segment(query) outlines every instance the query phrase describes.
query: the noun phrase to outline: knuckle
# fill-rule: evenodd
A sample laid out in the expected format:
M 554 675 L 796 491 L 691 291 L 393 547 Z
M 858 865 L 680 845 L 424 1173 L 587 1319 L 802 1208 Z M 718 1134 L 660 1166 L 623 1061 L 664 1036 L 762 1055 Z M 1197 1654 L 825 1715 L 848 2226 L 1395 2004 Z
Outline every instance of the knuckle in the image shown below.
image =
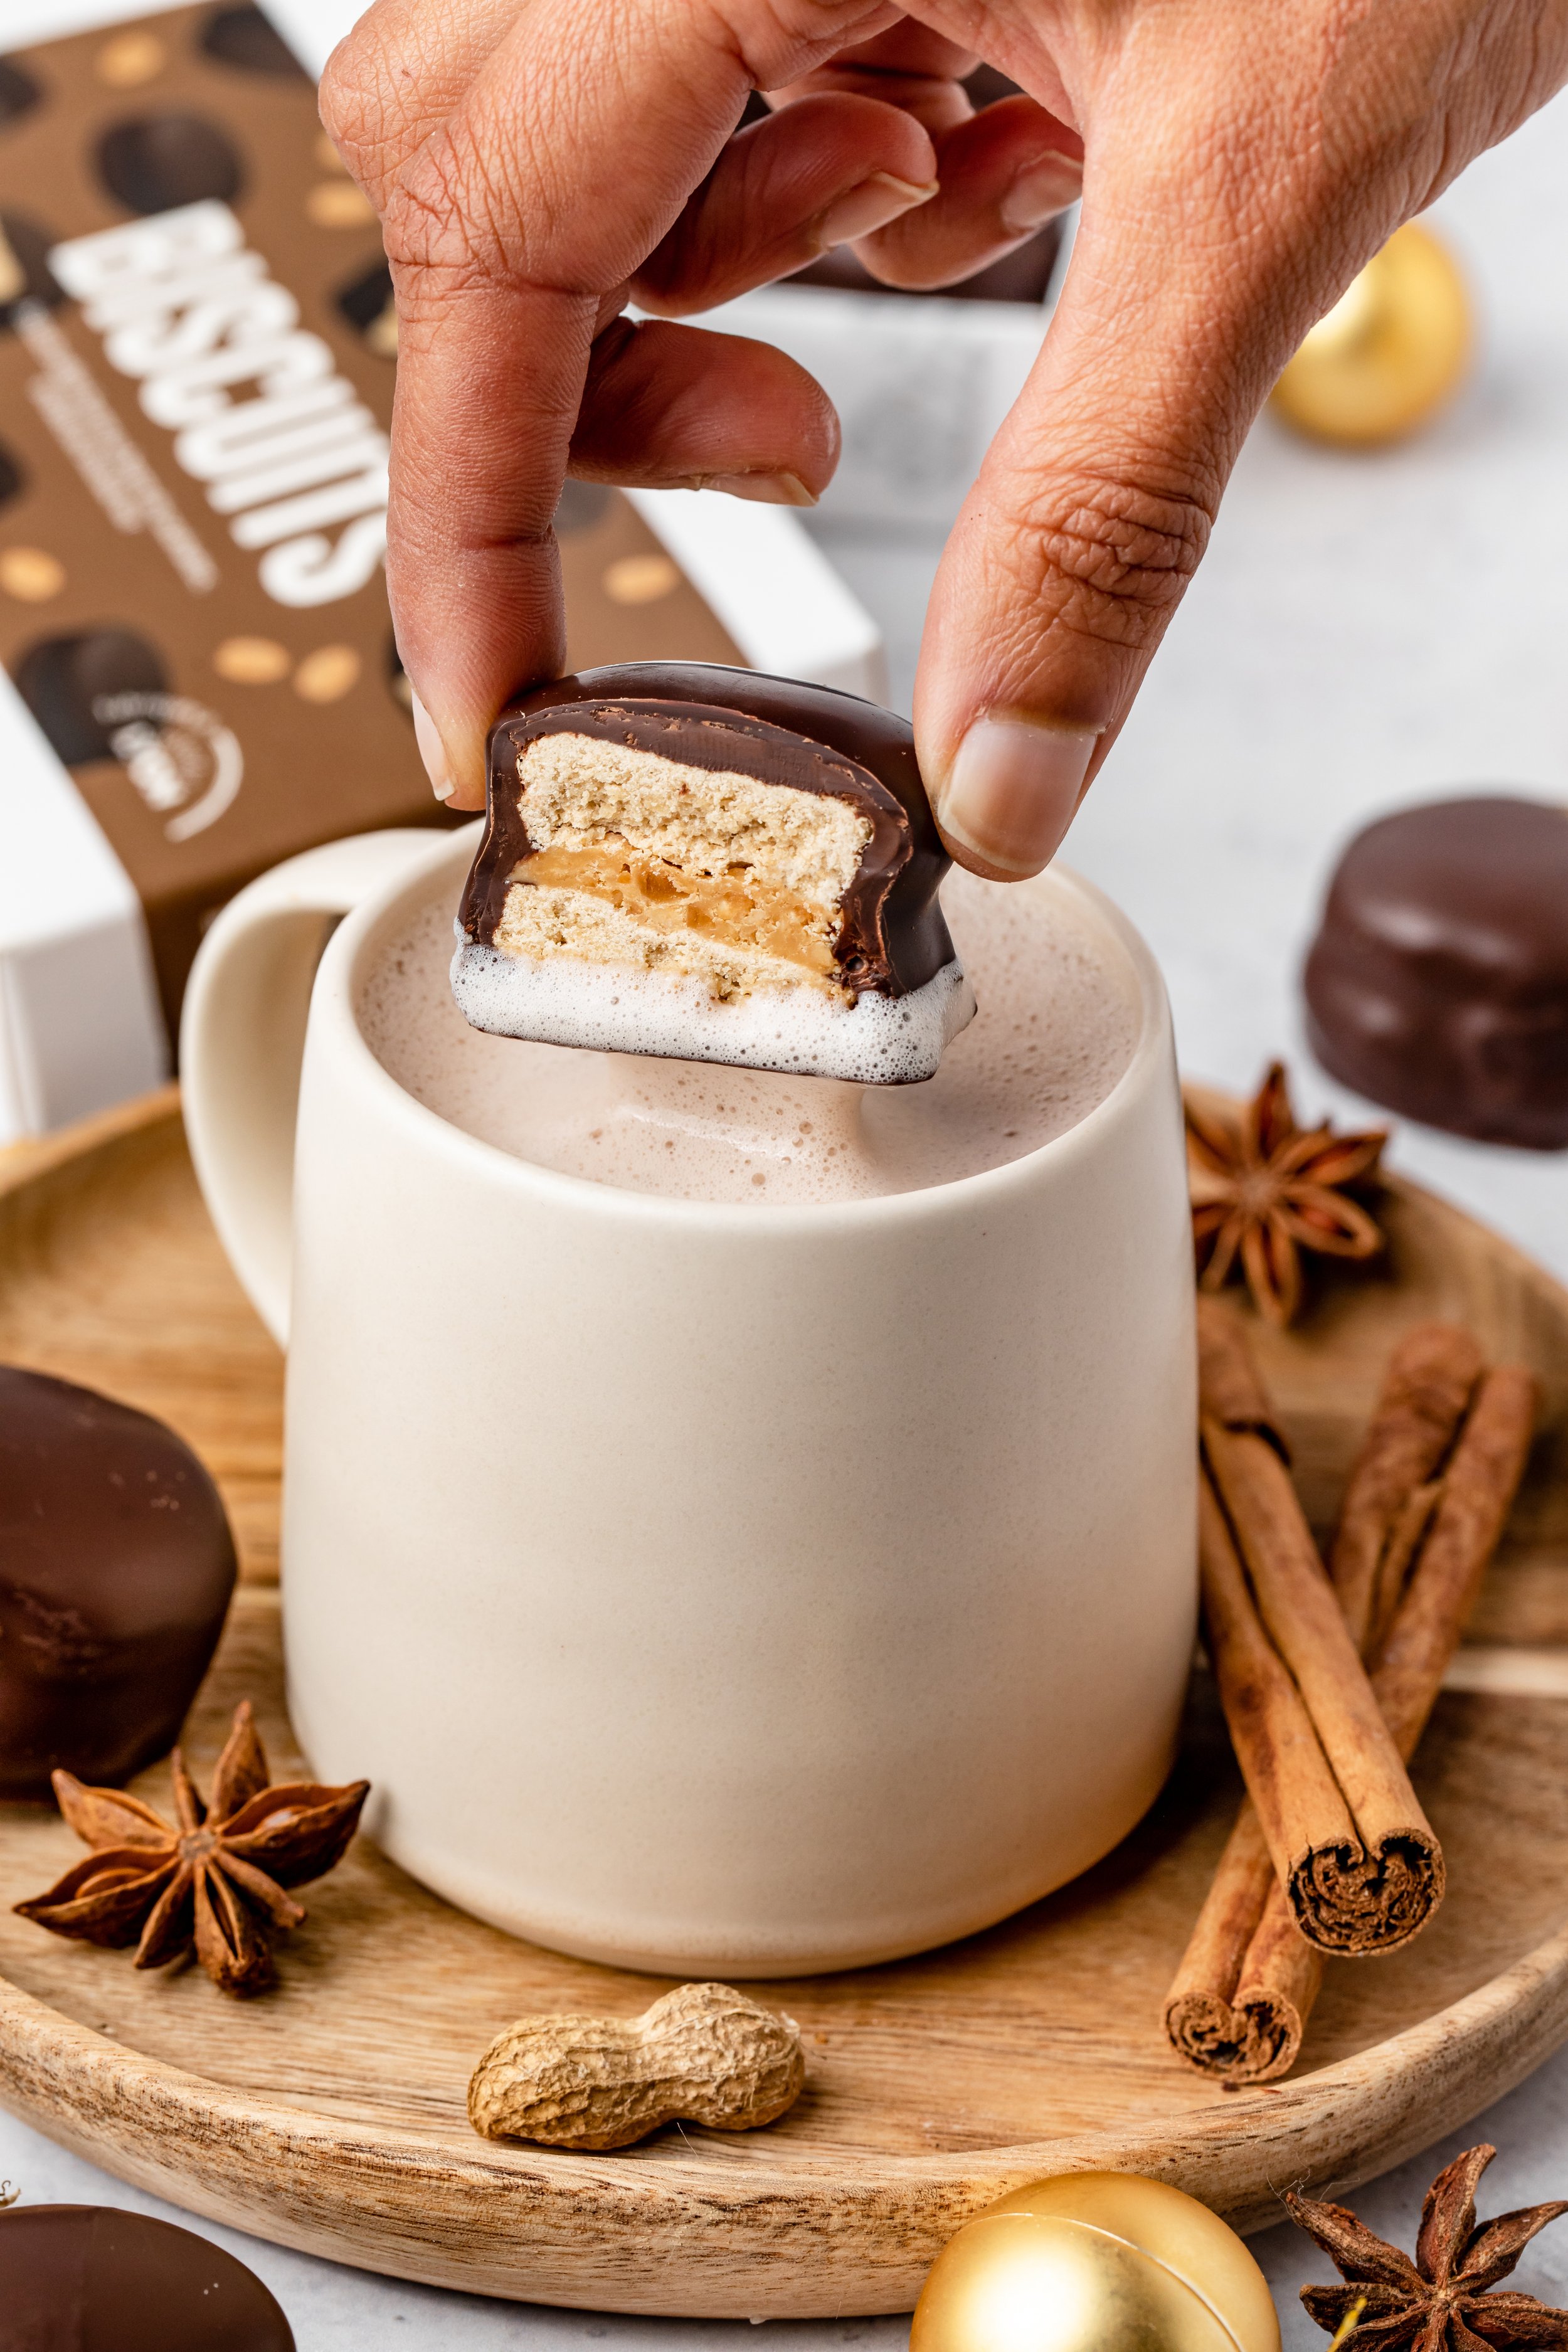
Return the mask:
M 339 146 L 354 152 L 375 146 L 382 135 L 384 110 L 375 85 L 373 59 L 361 33 L 348 35 L 330 54 L 319 85 L 319 107 L 322 124 Z
M 468 142 L 459 142 L 445 126 L 431 135 L 398 173 L 387 194 L 383 236 L 392 265 L 427 275 L 455 295 L 507 275 L 504 194 L 486 173 L 483 159 Z
M 1109 478 L 1079 480 L 1059 492 L 1047 509 L 1026 518 L 1016 537 L 1015 559 L 1030 596 L 1054 605 L 1060 625 L 1100 641 L 1138 651 L 1157 638 L 1201 560 L 1212 530 L 1215 504 L 1199 493 Z

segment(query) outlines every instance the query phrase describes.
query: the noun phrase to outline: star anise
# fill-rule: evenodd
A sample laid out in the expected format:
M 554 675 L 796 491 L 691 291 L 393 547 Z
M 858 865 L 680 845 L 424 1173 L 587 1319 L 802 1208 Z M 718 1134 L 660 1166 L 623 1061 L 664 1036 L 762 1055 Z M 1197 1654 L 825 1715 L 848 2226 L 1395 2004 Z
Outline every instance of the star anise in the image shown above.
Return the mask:
M 370 1783 L 333 1787 L 307 1782 L 273 1784 L 248 1701 L 237 1709 L 231 1734 L 215 1769 L 209 1806 L 203 1803 L 177 1748 L 172 1759 L 176 1828 L 142 1801 L 122 1790 L 85 1786 L 66 1770 L 51 1776 L 61 1813 L 93 1851 L 41 1896 L 14 1906 L 17 1913 L 57 1934 L 113 1948 L 137 1943 L 136 1968 L 163 1967 L 191 1948 L 220 1989 L 237 1995 L 262 1990 L 273 1981 L 271 1938 L 307 1916 L 284 1890 L 325 1875 L 341 1860 L 356 1829 Z
M 1521 2209 L 1478 2226 L 1475 2207 L 1476 2186 L 1497 2150 L 1485 2143 L 1463 2153 L 1438 2176 L 1425 2199 L 1414 2263 L 1398 2249 L 1379 2239 L 1346 2208 L 1287 2192 L 1284 2200 L 1294 2220 L 1330 2254 L 1348 2285 L 1304 2287 L 1300 2297 L 1312 2319 L 1346 2347 L 1377 2347 L 1377 2352 L 1489 2352 L 1489 2347 L 1568 2346 L 1568 2315 L 1519 2292 L 1489 2293 L 1512 2269 L 1528 2243 L 1542 2228 L 1568 2210 L 1568 2200 Z
M 1185 1108 L 1193 1223 L 1201 1287 L 1218 1290 L 1239 1264 L 1255 1304 L 1265 1319 L 1283 1327 L 1299 1313 L 1302 1297 L 1301 1252 L 1306 1251 L 1357 1260 L 1371 1258 L 1384 1247 L 1384 1234 L 1365 1209 L 1347 1195 L 1347 1188 L 1374 1179 L 1387 1134 L 1381 1130 L 1336 1135 L 1327 1123 L 1305 1131 L 1297 1126 L 1281 1063 L 1271 1064 L 1256 1097 L 1235 1121 L 1188 1097 Z

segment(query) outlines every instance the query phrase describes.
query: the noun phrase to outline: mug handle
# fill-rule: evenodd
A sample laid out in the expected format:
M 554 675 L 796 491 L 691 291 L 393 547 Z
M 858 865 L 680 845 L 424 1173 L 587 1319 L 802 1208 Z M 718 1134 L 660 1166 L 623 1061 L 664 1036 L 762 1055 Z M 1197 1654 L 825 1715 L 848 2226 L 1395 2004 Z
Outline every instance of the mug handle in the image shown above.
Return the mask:
M 192 1160 L 218 1237 L 252 1305 L 280 1347 L 288 1342 L 295 1127 L 308 1013 L 317 967 L 336 924 L 361 901 L 431 856 L 448 836 L 430 828 L 384 830 L 335 841 L 294 856 L 262 875 L 237 894 L 213 921 L 195 960 L 184 996 L 180 1038 L 183 1112 Z

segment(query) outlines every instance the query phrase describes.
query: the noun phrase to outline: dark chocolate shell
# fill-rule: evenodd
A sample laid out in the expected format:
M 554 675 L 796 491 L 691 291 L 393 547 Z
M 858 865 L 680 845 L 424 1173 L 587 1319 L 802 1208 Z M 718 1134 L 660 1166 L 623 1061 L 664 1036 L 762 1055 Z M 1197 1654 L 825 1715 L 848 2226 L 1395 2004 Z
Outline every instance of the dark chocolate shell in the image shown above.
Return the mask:
M 1478 794 L 1406 808 L 1371 824 L 1352 839 L 1337 866 L 1304 975 L 1310 1043 L 1328 1072 L 1373 1101 L 1429 1125 L 1485 1141 L 1543 1150 L 1568 1148 L 1568 805 L 1507 795 Z
M 152 2217 L 105 2206 L 23 2205 L 0 2213 L 0 2341 L 23 2352 L 295 2352 L 295 2340 L 281 2307 L 258 2277 L 233 2255 L 190 2231 Z
M 213 1478 L 184 1442 L 155 1418 L 75 1384 L 19 1368 L 0 1366 L 0 1799 L 47 1797 L 52 1769 L 63 1767 L 90 1784 L 121 1783 L 171 1748 L 216 1648 L 237 1575 L 236 1549 Z

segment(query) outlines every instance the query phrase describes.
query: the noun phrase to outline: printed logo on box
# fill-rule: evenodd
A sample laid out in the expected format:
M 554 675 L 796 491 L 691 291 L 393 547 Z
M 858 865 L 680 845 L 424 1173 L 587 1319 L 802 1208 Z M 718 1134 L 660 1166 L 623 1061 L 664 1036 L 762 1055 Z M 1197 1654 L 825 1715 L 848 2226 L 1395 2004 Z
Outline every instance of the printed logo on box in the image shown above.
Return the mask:
M 181 843 L 205 830 L 233 804 L 244 775 L 243 751 L 235 733 L 213 712 L 191 698 L 168 694 L 127 692 L 94 698 L 93 715 L 106 731 L 110 747 L 151 813 L 173 812 L 163 828 L 167 839 Z

